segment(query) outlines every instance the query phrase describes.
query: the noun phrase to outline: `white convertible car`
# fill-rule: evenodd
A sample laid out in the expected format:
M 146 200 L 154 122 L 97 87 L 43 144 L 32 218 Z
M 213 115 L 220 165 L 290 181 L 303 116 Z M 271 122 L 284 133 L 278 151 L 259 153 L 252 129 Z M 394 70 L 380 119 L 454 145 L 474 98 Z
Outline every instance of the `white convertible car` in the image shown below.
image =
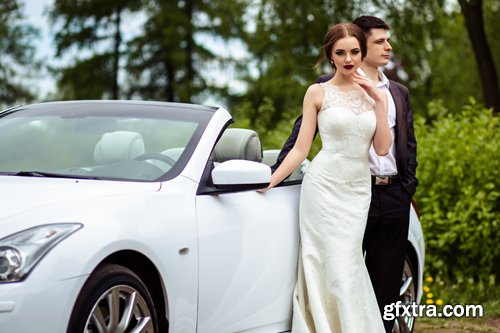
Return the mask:
M 184 104 L 131 101 L 77 101 L 46 103 L 15 107 L 0 113 L 0 333 L 169 332 L 285 332 L 290 330 L 299 241 L 298 224 L 298 199 L 304 168 L 297 170 L 286 182 L 264 194 L 254 191 L 268 184 L 274 151 L 264 152 L 265 164 L 258 135 L 254 131 L 228 128 L 233 119 L 226 109 Z M 424 247 L 422 233 L 416 214 L 412 208 L 407 258 L 400 295 L 405 303 L 418 300 L 421 294 Z M 395 331 L 413 327 L 413 318 L 398 318 Z

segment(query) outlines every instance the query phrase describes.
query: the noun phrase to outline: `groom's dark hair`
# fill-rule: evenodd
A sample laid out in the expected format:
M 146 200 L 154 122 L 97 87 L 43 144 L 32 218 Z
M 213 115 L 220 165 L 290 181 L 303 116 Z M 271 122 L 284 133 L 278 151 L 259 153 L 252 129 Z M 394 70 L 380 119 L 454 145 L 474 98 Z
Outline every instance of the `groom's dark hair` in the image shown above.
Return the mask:
M 390 27 L 388 23 L 379 18 L 372 16 L 365 15 L 357 18 L 351 23 L 353 23 L 362 29 L 365 34 L 365 35 L 369 35 L 372 28 L 373 29 L 381 29 L 390 30 Z

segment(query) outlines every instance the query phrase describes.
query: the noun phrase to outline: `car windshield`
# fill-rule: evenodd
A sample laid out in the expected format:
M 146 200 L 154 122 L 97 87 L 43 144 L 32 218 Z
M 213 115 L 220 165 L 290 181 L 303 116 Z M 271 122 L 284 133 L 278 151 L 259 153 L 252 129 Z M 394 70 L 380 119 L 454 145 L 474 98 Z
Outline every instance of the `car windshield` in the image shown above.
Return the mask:
M 78 178 L 117 180 L 152 181 L 170 179 L 176 176 L 185 166 L 215 109 L 213 108 L 171 103 L 146 103 L 120 102 L 71 102 L 45 103 L 24 107 L 20 107 L 0 113 L 0 174 L 16 176 Z

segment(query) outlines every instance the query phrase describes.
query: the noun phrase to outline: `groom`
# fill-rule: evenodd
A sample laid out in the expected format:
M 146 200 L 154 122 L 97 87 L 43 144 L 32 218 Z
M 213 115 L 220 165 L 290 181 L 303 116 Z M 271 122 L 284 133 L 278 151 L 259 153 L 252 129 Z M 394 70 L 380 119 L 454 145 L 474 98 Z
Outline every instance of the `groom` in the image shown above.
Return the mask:
M 388 64 L 391 50 L 390 39 L 387 32 L 391 27 L 384 21 L 372 16 L 360 16 L 352 22 L 357 25 L 364 31 L 367 41 L 367 54 L 358 72 L 376 83 L 377 88 L 386 93 L 388 100 L 388 120 L 393 142 L 389 152 L 386 156 L 378 156 L 371 146 L 369 154 L 369 161 L 372 178 L 372 196 L 363 243 L 363 248 L 366 253 L 366 264 L 382 315 L 384 306 L 398 301 L 407 243 L 411 199 L 418 184 L 416 177 L 416 142 L 413 126 L 413 115 L 410 107 L 408 88 L 387 78 L 378 68 Z M 297 120 L 290 136 L 284 145 L 275 164 L 271 167 L 274 172 L 294 145 L 298 135 L 302 120 L 301 115 Z M 386 332 L 392 332 L 394 321 L 384 320 Z M 328 81 L 334 74 L 319 77 L 318 82 Z

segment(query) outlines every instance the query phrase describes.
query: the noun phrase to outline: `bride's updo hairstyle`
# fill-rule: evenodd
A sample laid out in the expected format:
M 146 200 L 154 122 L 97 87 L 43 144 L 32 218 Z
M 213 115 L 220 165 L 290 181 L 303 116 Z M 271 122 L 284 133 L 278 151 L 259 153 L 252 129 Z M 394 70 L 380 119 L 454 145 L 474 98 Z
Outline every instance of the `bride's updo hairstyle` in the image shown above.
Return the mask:
M 352 23 L 341 23 L 330 27 L 325 36 L 323 45 L 321 49 L 320 57 L 315 67 L 320 66 L 322 62 L 326 60 L 330 63 L 333 68 L 335 68 L 335 65 L 332 59 L 332 50 L 335 43 L 339 40 L 346 37 L 355 37 L 358 41 L 360 45 L 361 54 L 363 60 L 366 55 L 367 51 L 366 38 L 364 33 L 362 29 L 356 25 Z

